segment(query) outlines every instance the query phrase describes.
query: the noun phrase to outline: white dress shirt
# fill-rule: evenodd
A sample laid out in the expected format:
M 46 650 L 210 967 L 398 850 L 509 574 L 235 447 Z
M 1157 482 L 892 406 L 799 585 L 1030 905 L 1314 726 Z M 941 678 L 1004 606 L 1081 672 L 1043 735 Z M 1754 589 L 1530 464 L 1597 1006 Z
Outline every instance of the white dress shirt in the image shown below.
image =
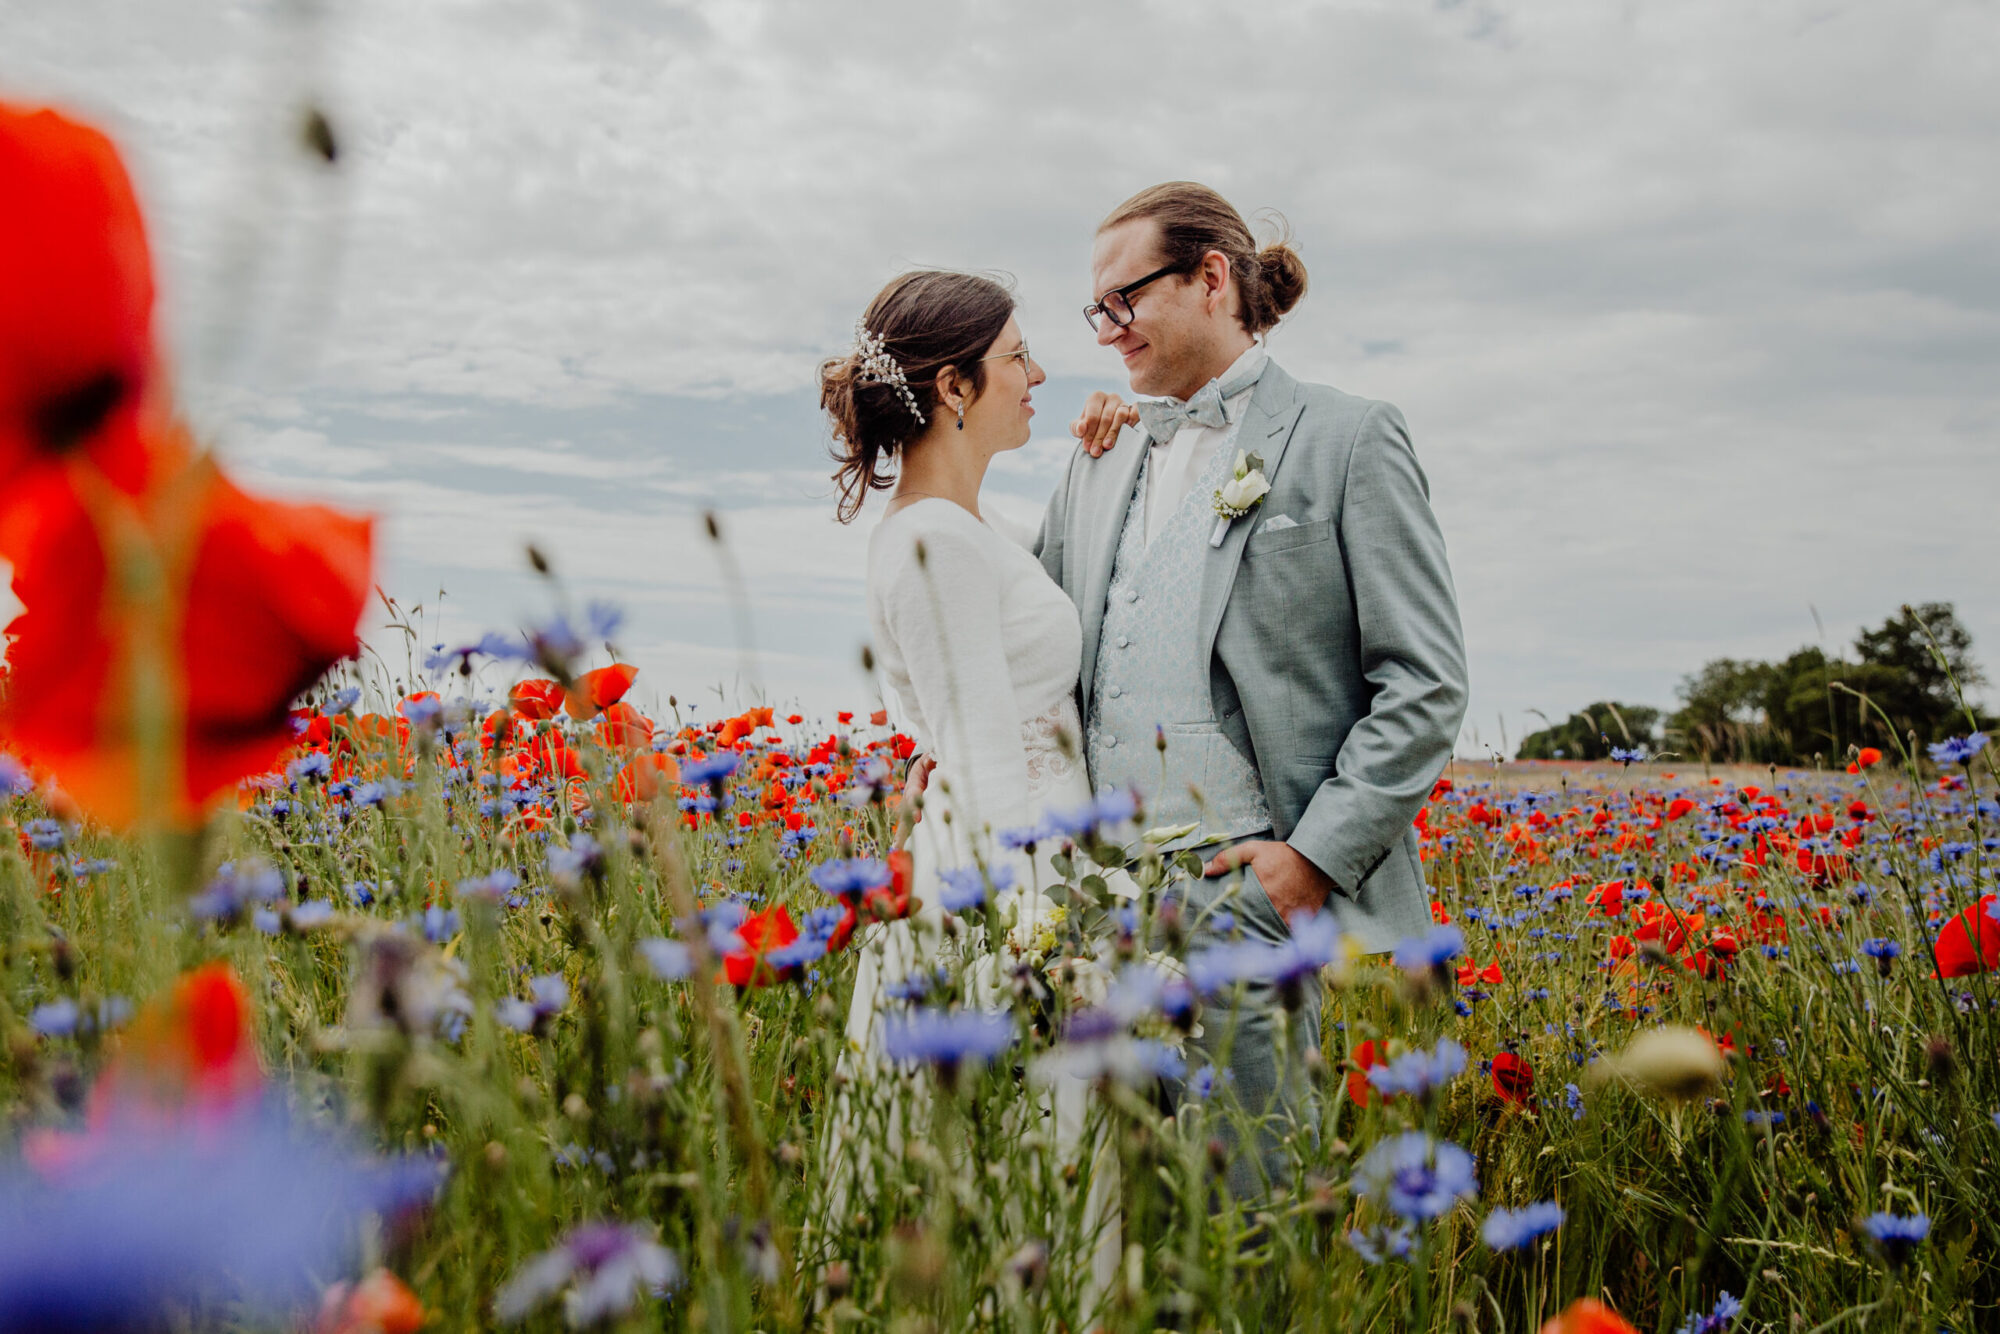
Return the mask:
M 1187 496 L 1224 441 L 1231 437 L 1255 388 L 1253 384 L 1222 401 L 1227 425 L 1218 429 L 1187 422 L 1168 443 L 1152 442 L 1148 471 L 1145 522 L 1145 538 L 1148 545 Z M 1240 368 L 1247 370 L 1252 363 L 1269 359 L 1267 350 L 1261 340 L 1254 343 L 1218 378 L 1226 381 Z

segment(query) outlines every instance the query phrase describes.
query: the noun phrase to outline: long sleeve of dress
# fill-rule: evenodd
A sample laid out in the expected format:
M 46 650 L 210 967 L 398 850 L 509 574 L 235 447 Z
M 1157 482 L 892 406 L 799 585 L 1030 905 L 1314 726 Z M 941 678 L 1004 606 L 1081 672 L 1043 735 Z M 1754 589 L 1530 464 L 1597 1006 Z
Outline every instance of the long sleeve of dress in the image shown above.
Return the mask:
M 939 765 L 927 802 L 927 819 L 948 808 L 952 814 L 954 842 L 963 855 L 981 830 L 1000 831 L 1029 825 L 1041 814 L 1031 808 L 1021 714 L 1008 670 L 1002 598 L 1006 574 L 996 562 L 992 536 L 956 521 L 911 525 L 909 547 L 897 553 L 882 609 L 884 620 L 901 653 L 920 727 L 934 749 Z

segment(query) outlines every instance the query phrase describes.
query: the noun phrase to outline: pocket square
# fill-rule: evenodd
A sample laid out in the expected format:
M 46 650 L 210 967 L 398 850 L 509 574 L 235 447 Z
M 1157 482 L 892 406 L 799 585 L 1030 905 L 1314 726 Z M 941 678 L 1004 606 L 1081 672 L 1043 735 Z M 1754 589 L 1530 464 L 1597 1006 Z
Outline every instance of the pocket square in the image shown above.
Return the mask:
M 1259 526 L 1258 531 L 1275 531 L 1297 527 L 1297 522 L 1287 515 L 1279 514 L 1266 518 Z

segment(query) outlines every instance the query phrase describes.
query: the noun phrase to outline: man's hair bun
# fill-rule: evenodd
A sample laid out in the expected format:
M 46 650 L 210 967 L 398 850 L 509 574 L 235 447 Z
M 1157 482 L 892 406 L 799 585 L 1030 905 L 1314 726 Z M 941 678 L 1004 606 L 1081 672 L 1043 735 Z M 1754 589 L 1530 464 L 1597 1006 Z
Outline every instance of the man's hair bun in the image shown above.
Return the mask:
M 1303 260 L 1287 242 L 1281 240 L 1258 250 L 1256 258 L 1262 274 L 1265 300 L 1273 322 L 1293 308 L 1304 295 L 1308 286 L 1307 272 Z

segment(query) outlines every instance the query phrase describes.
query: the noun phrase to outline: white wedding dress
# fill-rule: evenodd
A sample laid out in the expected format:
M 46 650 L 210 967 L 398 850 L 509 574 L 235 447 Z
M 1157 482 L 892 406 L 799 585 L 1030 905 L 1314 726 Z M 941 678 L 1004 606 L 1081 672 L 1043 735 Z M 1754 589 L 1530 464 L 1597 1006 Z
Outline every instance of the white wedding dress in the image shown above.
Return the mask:
M 881 1062 L 880 1016 L 902 1005 L 889 994 L 935 968 L 943 920 L 939 871 L 984 865 L 1024 890 L 1054 880 L 1046 840 L 1034 859 L 1001 845 L 1000 832 L 1036 825 L 1048 810 L 1075 810 L 1091 800 L 1076 703 L 1082 636 L 1076 608 L 1022 541 L 1004 534 L 951 501 L 927 497 L 887 515 L 872 535 L 868 554 L 868 600 L 875 658 L 920 749 L 938 762 L 927 783 L 923 817 L 909 840 L 921 910 L 909 921 L 874 927 L 859 938 L 861 957 L 846 1032 L 851 1061 Z M 1094 1155 L 1087 1219 L 1096 1233 L 1088 1272 L 1086 1309 L 1109 1290 L 1120 1258 L 1116 1158 L 1102 1145 Z M 1073 1162 L 1080 1154 L 1091 1104 L 1085 1082 L 1061 1076 L 1049 1091 L 1057 1148 Z

